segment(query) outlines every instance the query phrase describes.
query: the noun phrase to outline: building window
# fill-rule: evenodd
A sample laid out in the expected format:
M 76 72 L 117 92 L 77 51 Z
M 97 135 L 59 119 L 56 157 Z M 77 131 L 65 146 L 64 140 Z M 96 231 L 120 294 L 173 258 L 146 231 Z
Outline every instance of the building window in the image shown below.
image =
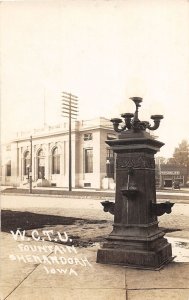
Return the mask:
M 57 147 L 53 149 L 52 154 L 52 174 L 60 174 L 60 154 L 58 153 L 58 149 Z
M 107 151 L 106 156 L 107 158 L 111 158 L 109 157 L 113 158 L 114 157 L 114 153 L 112 149 L 108 148 L 106 148 L 106 153 Z
M 11 145 L 9 144 L 10 145 L 6 145 L 6 151 L 11 151 Z
M 114 178 L 114 174 L 115 160 L 115 155 L 112 149 L 108 148 L 106 148 L 106 173 L 108 178 Z
M 84 149 L 84 172 L 87 173 L 92 173 L 93 171 L 93 149 L 91 148 L 87 148 L 89 149 Z
M 24 160 L 24 175 L 28 175 L 29 174 L 30 160 L 30 154 L 28 150 L 26 153 L 25 151 Z
M 45 177 L 45 156 L 43 150 L 41 150 L 43 149 L 39 150 L 37 159 L 38 165 L 38 179 L 44 179 Z
M 9 162 L 6 164 L 6 176 L 11 176 L 11 161 L 7 161 Z
M 84 135 L 84 141 L 92 140 L 92 133 L 87 133 L 85 134 Z

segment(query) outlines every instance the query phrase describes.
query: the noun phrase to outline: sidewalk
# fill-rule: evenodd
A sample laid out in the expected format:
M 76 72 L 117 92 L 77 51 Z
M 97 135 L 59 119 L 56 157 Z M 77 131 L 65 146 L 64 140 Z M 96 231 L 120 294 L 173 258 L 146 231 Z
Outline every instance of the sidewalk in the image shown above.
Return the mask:
M 115 199 L 115 191 L 113 190 L 99 190 L 80 188 L 73 188 L 72 191 L 67 191 L 69 190 L 65 188 L 41 187 L 33 188 L 31 193 L 29 193 L 29 189 L 25 188 L 1 187 L 1 194 L 5 194 L 35 196 L 44 196 L 63 197 L 68 198 L 66 197 L 79 198 L 87 198 L 100 199 L 111 200 Z M 178 202 L 189 203 L 189 188 L 184 188 L 186 189 L 178 190 L 174 190 L 170 189 L 164 190 L 158 190 L 156 191 L 157 199 L 163 199 L 167 200 L 171 199 Z
M 185 256 L 187 262 L 181 262 L 177 259 L 159 271 L 138 270 L 112 265 L 104 265 L 96 263 L 96 255 L 99 245 L 86 248 L 75 248 L 75 250 L 64 250 L 63 254 L 59 254 L 60 249 L 60 244 L 56 244 L 59 248 L 54 248 L 55 244 L 51 242 L 28 240 L 22 241 L 14 240 L 11 234 L 6 233 L 2 233 L 1 254 L 1 261 L 3 261 L 1 272 L 1 300 L 31 300 L 35 299 L 44 300 L 107 300 L 158 300 L 160 299 L 189 300 L 189 288 L 188 284 L 189 280 L 189 250 L 186 249 Z M 45 262 L 33 261 L 32 256 L 38 257 L 42 257 L 43 254 L 46 258 Z M 43 246 L 36 253 L 35 246 Z M 46 253 L 44 246 L 50 246 Z M 175 251 L 173 246 L 173 255 L 175 255 Z M 33 245 L 33 249 L 28 247 Z M 54 256 L 54 264 L 52 262 Z M 177 252 L 179 255 L 179 248 Z

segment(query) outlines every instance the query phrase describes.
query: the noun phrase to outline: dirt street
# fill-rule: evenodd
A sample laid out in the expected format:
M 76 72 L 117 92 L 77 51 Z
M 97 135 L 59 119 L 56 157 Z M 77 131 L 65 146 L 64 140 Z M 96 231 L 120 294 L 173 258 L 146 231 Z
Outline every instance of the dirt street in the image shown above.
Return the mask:
M 1 203 L 2 211 L 2 231 L 10 232 L 10 230 L 16 231 L 18 227 L 26 231 L 27 236 L 31 236 L 33 229 L 37 229 L 42 238 L 47 239 L 47 237 L 43 235 L 42 231 L 47 230 L 53 230 L 53 241 L 57 239 L 57 232 L 63 233 L 66 232 L 76 246 L 89 246 L 94 244 L 94 243 L 103 241 L 107 235 L 112 231 L 113 215 L 104 212 L 101 204 L 101 200 L 86 199 L 41 197 L 37 197 L 6 195 L 2 195 Z M 171 214 L 159 217 L 159 226 L 165 228 L 165 231 L 168 236 L 176 237 L 189 238 L 189 204 L 175 204 Z

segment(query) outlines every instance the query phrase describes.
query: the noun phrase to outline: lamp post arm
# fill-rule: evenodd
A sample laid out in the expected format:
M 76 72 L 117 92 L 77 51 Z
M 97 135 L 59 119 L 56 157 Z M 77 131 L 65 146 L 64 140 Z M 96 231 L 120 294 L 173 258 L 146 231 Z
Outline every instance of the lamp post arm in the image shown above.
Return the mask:
M 125 113 L 120 115 L 122 116 L 120 117 L 124 118 L 125 122 L 125 125 L 127 129 L 131 129 L 132 128 L 132 124 L 131 120 L 134 116 L 134 114 L 132 113 Z
M 152 126 L 149 124 L 147 127 L 147 129 L 151 130 L 155 130 L 159 128 L 160 122 L 162 118 L 163 120 L 163 116 L 161 115 L 152 115 L 151 118 L 154 122 L 154 125 Z
M 113 127 L 116 132 L 121 132 L 126 129 L 126 125 L 122 126 L 124 127 L 119 128 L 120 123 L 122 123 L 122 119 L 118 118 L 114 118 L 110 120 L 113 124 Z

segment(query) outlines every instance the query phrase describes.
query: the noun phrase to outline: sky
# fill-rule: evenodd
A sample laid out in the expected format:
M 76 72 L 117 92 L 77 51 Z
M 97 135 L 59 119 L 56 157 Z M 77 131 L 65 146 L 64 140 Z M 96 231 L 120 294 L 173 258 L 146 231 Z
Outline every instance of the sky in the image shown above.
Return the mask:
M 152 114 L 163 114 L 164 116 L 159 129 L 154 132 L 160 141 L 165 143 L 159 155 L 167 157 L 172 156 L 174 149 L 184 139 L 189 140 L 188 134 L 189 122 L 188 113 L 189 109 L 189 0 L 183 0 L 90 0 L 73 0 L 33 1 L 1 1 L 0 9 L 1 19 L 1 34 L 0 38 L 1 64 L 0 74 L 1 84 L 1 136 L 2 142 L 10 140 L 19 131 L 23 131 L 44 126 L 44 123 L 51 125 L 66 121 L 61 115 L 61 96 L 63 91 L 70 92 L 79 97 L 79 112 L 78 119 L 89 119 L 101 116 L 106 118 L 119 117 L 121 113 L 134 112 L 135 108 L 129 97 L 138 96 L 143 97 L 143 102 L 139 112 L 139 119 L 149 121 Z

